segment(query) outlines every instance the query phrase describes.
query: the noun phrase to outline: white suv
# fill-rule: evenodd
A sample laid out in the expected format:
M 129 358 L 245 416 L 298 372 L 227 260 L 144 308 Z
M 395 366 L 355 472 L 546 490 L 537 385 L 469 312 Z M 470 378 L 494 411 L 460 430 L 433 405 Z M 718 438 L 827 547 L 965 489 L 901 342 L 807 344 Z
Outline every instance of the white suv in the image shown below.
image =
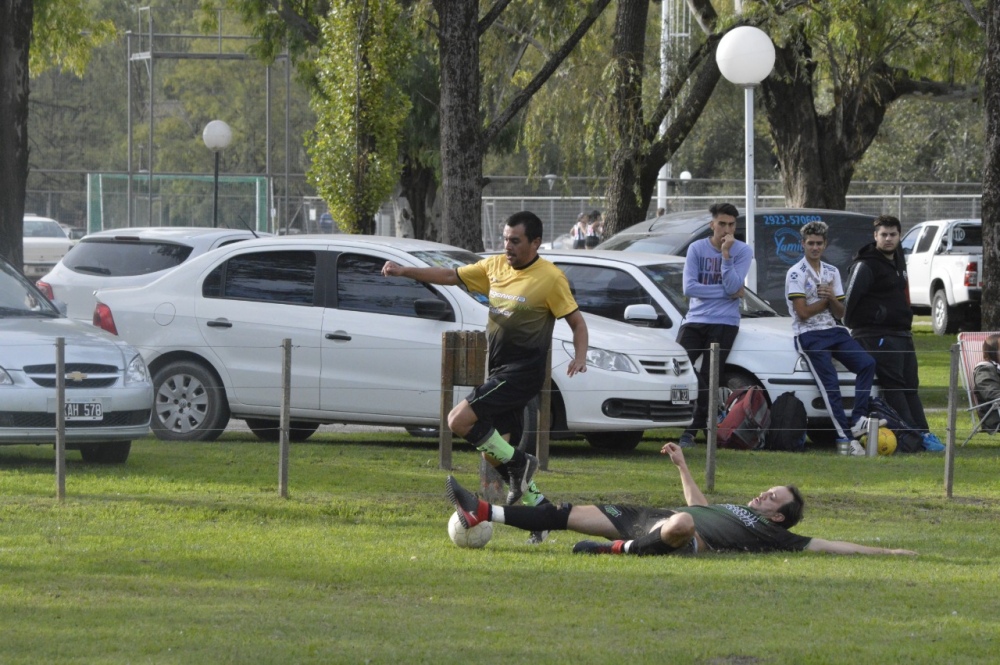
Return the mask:
M 437 426 L 440 418 L 442 332 L 453 330 L 485 330 L 488 312 L 483 300 L 457 286 L 425 285 L 409 278 L 381 276 L 381 267 L 390 259 L 402 265 L 455 267 L 480 260 L 479 255 L 446 245 L 415 239 L 342 235 L 270 237 L 231 245 L 188 261 L 144 288 L 99 289 L 94 320 L 139 348 L 153 375 L 155 399 L 152 429 L 159 438 L 177 440 L 214 440 L 232 417 L 243 418 L 263 438 L 274 432 L 281 402 L 281 342 L 292 339 L 291 413 L 296 438 L 308 437 L 320 423 L 362 423 L 417 427 Z M 698 382 L 683 349 L 657 332 L 586 314 L 589 332 L 588 371 L 568 378 L 565 369 L 573 353 L 572 334 L 566 322 L 556 322 L 552 347 L 552 430 L 579 432 L 595 447 L 622 450 L 635 448 L 645 429 L 686 426 L 691 420 Z
M 187 260 L 218 247 L 256 237 L 255 232 L 240 229 L 199 227 L 133 227 L 101 231 L 86 236 L 76 243 L 76 247 L 36 283 L 49 299 L 65 304 L 67 316 L 81 322 L 91 323 L 96 302 L 92 293 L 99 288 L 143 285 L 151 282 Z

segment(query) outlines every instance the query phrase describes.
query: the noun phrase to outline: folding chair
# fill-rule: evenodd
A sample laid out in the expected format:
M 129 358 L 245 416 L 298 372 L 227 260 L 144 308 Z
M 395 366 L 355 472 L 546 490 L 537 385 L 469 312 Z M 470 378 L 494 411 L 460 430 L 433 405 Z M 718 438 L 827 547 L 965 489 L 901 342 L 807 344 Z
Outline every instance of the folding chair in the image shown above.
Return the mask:
M 972 431 L 961 445 L 964 446 L 976 434 L 982 429 L 983 423 L 987 417 L 995 412 L 1000 412 L 1000 398 L 981 404 L 974 389 L 974 370 L 976 365 L 983 360 L 983 343 L 995 332 L 963 332 L 958 334 L 958 342 L 960 346 L 961 368 L 960 374 L 968 396 L 969 408 L 965 409 L 970 415 L 973 425 Z M 1000 426 L 986 432 L 992 435 L 997 432 Z M 980 414 L 979 408 L 988 406 L 987 412 Z

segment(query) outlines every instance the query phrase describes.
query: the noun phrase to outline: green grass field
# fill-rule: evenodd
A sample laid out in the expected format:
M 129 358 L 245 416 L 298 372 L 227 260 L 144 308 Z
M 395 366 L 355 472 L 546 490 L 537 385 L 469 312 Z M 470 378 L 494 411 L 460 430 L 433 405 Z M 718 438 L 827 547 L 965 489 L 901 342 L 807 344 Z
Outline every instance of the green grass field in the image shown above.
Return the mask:
M 799 454 L 720 451 L 712 501 L 743 502 L 774 483 L 796 483 L 806 495 L 806 515 L 798 533 L 920 551 L 918 558 L 791 554 L 637 558 L 573 556 L 574 533 L 557 533 L 541 546 L 526 545 L 526 533 L 501 525 L 484 551 L 459 550 L 449 542 L 445 527 L 449 514 L 435 441 L 394 434 L 322 434 L 292 448 L 288 500 L 277 497 L 277 446 L 234 431 L 213 445 L 138 441 L 126 466 L 85 465 L 74 451 L 68 454 L 67 501 L 56 502 L 52 450 L 47 447 L 0 447 L 0 623 L 1 663 L 726 663 L 995 663 L 999 619 L 1000 461 L 995 440 L 982 434 L 956 453 L 954 498 L 943 495 L 944 456 L 924 454 L 873 459 L 842 457 L 822 448 Z M 675 468 L 657 451 L 676 431 L 650 432 L 633 454 L 605 455 L 578 441 L 555 442 L 549 470 L 538 475 L 542 489 L 556 500 L 580 503 L 624 501 L 669 506 L 683 503 Z M 947 340 L 920 338 L 924 389 L 947 388 Z M 467 445 L 456 443 L 454 474 L 471 487 L 478 483 L 478 458 Z M 704 479 L 704 446 L 687 455 L 696 479 Z M 931 411 L 933 428 L 944 436 L 945 411 Z M 961 439 L 971 425 L 967 415 L 958 421 Z

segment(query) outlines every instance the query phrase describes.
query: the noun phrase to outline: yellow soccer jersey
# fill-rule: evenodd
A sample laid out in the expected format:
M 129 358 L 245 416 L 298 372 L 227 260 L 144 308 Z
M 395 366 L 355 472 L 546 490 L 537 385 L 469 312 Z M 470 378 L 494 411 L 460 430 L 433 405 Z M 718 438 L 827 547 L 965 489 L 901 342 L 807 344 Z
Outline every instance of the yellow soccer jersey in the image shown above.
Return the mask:
M 506 256 L 501 254 L 489 257 L 474 264 L 458 268 L 458 276 L 470 291 L 487 294 L 489 299 L 489 317 L 488 332 L 491 366 L 535 359 L 540 355 L 544 358 L 550 345 L 555 319 L 565 317 L 578 309 L 564 273 L 552 263 L 540 257 L 523 269 L 514 269 L 507 263 Z

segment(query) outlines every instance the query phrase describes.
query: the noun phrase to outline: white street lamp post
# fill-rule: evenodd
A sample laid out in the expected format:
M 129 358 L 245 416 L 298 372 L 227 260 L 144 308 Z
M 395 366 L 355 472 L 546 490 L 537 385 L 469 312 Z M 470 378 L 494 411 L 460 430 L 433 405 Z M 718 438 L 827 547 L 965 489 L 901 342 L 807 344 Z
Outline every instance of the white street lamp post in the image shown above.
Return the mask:
M 218 226 L 218 205 L 219 173 L 220 153 L 230 144 L 232 137 L 232 131 L 228 124 L 220 120 L 213 120 L 207 124 L 203 131 L 203 140 L 206 146 L 215 153 L 214 168 L 213 220 L 213 228 Z
M 732 83 L 745 88 L 745 197 L 746 242 L 755 252 L 746 283 L 751 290 L 756 290 L 756 251 L 754 233 L 755 229 L 754 144 L 753 121 L 754 117 L 753 90 L 773 69 L 775 58 L 774 46 L 767 34 L 753 26 L 741 26 L 732 30 L 723 37 L 719 44 L 716 55 L 717 63 L 723 76 Z
M 550 241 L 554 240 L 555 236 L 554 207 L 554 200 L 551 193 L 555 184 L 557 181 L 559 176 L 555 174 L 550 173 L 542 177 L 547 182 L 550 193 L 549 205 L 550 219 L 549 229 L 550 237 Z

